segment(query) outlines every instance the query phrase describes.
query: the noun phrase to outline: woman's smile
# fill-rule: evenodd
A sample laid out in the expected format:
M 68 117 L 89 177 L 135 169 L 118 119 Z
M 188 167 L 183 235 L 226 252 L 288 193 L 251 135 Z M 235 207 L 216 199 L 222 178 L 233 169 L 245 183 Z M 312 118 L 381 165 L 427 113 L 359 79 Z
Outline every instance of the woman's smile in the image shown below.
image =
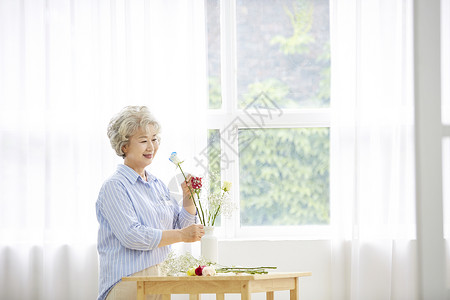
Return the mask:
M 130 142 L 123 147 L 123 151 L 125 155 L 124 164 L 128 166 L 134 170 L 144 178 L 145 178 L 145 173 L 144 168 L 151 164 L 158 150 L 159 146 L 159 141 L 157 135 L 157 130 L 153 125 L 149 125 L 145 128 L 138 128 L 134 134 L 130 137 L 129 141 Z

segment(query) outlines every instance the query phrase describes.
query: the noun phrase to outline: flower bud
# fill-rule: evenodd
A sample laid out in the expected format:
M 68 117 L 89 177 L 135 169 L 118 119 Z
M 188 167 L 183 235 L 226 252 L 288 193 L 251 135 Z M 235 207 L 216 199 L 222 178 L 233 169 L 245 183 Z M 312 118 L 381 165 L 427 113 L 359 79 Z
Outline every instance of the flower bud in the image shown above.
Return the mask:
M 181 162 L 181 161 L 178 157 L 176 152 L 172 152 L 170 157 L 169 160 L 174 163 L 174 164 L 178 166 Z

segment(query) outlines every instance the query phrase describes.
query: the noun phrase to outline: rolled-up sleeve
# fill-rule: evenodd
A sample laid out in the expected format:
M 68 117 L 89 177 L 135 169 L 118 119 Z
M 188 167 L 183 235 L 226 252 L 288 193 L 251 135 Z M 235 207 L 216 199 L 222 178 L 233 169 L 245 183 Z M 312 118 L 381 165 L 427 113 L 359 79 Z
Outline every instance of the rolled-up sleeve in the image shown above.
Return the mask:
M 198 223 L 198 218 L 197 211 L 195 215 L 191 214 L 187 211 L 183 207 L 179 205 L 175 198 L 170 195 L 170 191 L 165 186 L 165 191 L 168 198 L 170 198 L 172 205 L 174 209 L 174 217 L 173 228 L 175 229 L 179 229 Z
M 183 208 L 185 207 L 179 207 L 178 213 L 176 217 L 176 228 L 183 228 L 193 224 L 196 224 L 197 222 L 197 215 L 193 215 L 188 212 Z
M 137 250 L 151 250 L 157 248 L 161 240 L 162 234 L 162 230 L 145 226 L 139 222 L 135 209 L 129 196 L 124 186 L 119 181 L 107 181 L 103 187 L 100 195 L 99 208 L 104 218 L 107 222 L 113 233 L 122 245 L 127 248 Z

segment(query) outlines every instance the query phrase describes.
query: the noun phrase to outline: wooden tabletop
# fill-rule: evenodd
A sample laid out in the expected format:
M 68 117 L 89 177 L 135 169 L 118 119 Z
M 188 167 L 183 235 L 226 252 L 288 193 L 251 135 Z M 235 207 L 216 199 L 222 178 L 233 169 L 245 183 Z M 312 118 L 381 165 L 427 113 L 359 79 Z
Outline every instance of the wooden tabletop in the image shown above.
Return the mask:
M 207 280 L 244 280 L 242 281 L 251 280 L 261 280 L 281 278 L 285 278 L 302 277 L 310 276 L 313 274 L 310 272 L 271 272 L 267 274 L 250 274 L 242 273 L 238 274 L 230 273 L 219 273 L 214 276 L 186 276 L 188 275 L 180 276 L 131 276 L 122 278 L 123 281 L 184 281 Z
M 137 300 L 144 300 L 146 294 L 161 294 L 163 300 L 171 300 L 171 294 L 189 294 L 189 300 L 200 300 L 200 294 L 205 294 L 212 293 L 216 294 L 216 300 L 225 300 L 224 295 L 227 293 L 241 293 L 241 300 L 251 300 L 251 293 L 266 292 L 266 300 L 274 300 L 274 291 L 290 290 L 290 300 L 298 300 L 298 283 L 299 277 L 311 276 L 312 272 L 271 272 L 266 274 L 226 273 L 219 273 L 214 276 L 189 276 L 185 275 L 179 276 L 137 276 L 123 277 L 122 281 L 134 281 L 137 285 Z

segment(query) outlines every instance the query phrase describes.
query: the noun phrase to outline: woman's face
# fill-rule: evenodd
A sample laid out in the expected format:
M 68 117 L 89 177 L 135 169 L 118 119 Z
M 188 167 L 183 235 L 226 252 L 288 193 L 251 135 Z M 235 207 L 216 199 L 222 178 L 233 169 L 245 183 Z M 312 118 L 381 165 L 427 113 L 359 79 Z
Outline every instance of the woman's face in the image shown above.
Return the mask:
M 124 164 L 130 167 L 134 170 L 140 174 L 146 166 L 148 166 L 153 160 L 159 147 L 159 140 L 157 136 L 157 132 L 153 125 L 148 125 L 146 130 L 140 127 L 129 140 L 129 143 L 122 148 L 125 155 Z

